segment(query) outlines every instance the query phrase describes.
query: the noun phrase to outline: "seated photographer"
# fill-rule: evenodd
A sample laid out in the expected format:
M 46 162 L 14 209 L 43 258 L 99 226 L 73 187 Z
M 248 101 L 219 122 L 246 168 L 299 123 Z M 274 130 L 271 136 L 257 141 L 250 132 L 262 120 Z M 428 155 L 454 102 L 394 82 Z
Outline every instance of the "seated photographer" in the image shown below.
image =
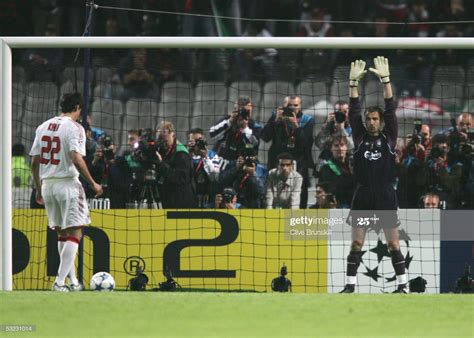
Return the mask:
M 314 167 L 314 163 L 312 155 L 313 131 L 315 122 L 313 117 L 302 113 L 301 108 L 301 98 L 298 96 L 290 96 L 285 98 L 282 107 L 278 107 L 272 114 L 262 132 L 262 139 L 266 142 L 272 142 L 269 151 L 267 168 L 272 169 L 278 167 L 278 154 L 285 152 L 290 153 L 296 162 L 296 170 L 303 178 L 303 182 L 300 200 L 300 208 L 307 208 L 309 180 L 309 169 Z
M 247 157 L 239 156 L 235 162 L 235 166 L 229 168 L 221 172 L 219 175 L 218 183 L 222 186 L 229 186 L 234 188 L 237 193 L 237 201 L 245 208 L 261 208 L 263 205 L 263 201 L 265 194 L 264 182 L 257 177 L 257 161 L 252 157 Z
M 308 208 L 310 209 L 332 209 L 337 207 L 337 201 L 335 196 L 330 189 L 330 184 L 326 182 L 321 182 L 316 184 L 316 195 L 315 193 L 316 203 Z
M 171 122 L 164 121 L 160 125 L 157 131 L 158 136 L 156 153 L 157 161 L 156 167 L 158 175 L 158 188 L 162 205 L 164 209 L 173 208 L 195 208 L 197 205 L 195 189 L 193 182 L 193 175 L 192 160 L 186 147 L 178 141 L 174 132 L 175 128 Z
M 282 153 L 278 155 L 279 166 L 269 171 L 268 178 L 266 184 L 266 209 L 299 209 L 301 189 L 303 178 L 294 168 L 293 158 L 291 154 L 287 153 Z
M 253 106 L 250 97 L 246 96 L 239 96 L 238 100 L 233 109 L 227 116 L 219 120 L 215 125 L 210 128 L 210 136 L 217 140 L 214 149 L 220 156 L 227 160 L 236 160 L 241 149 L 250 146 L 258 150 L 260 134 L 262 129 L 259 123 L 255 122 L 252 118 L 252 112 Z
M 213 204 L 209 203 L 207 206 L 208 208 L 223 209 L 241 209 L 241 204 L 237 202 L 237 194 L 236 192 L 233 188 L 229 187 L 223 189 L 222 193 L 216 194 L 215 197 L 214 202 Z
M 349 123 L 348 115 L 349 111 L 349 104 L 345 101 L 339 101 L 334 104 L 334 111 L 328 113 L 326 120 L 322 126 L 320 131 L 315 137 L 315 144 L 321 151 L 321 159 L 327 159 L 330 155 L 330 150 L 327 146 L 327 143 L 330 137 L 335 136 L 343 136 L 347 138 L 348 151 L 352 151 L 354 147 L 352 137 L 352 129 Z
M 220 157 L 212 150 L 207 150 L 207 143 L 204 137 L 204 131 L 199 128 L 193 128 L 188 133 L 188 140 L 186 145 L 192 159 L 193 167 L 193 176 L 198 202 L 198 207 L 204 207 L 209 201 L 210 197 L 215 196 L 215 186 L 221 166 L 225 160 Z
M 351 203 L 356 184 L 353 172 L 353 167 L 348 155 L 348 138 L 344 136 L 332 136 L 328 142 L 328 146 L 331 152 L 331 158 L 320 168 L 319 178 L 320 182 L 325 182 L 330 184 L 339 204 L 338 207 L 343 208 L 349 208 Z

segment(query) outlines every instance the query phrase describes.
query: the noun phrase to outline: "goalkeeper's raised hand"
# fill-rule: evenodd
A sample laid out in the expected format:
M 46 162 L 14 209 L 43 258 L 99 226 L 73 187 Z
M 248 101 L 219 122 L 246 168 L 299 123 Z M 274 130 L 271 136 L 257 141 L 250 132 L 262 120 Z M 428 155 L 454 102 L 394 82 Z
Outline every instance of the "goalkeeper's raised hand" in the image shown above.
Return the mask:
M 351 63 L 350 72 L 350 87 L 357 87 L 358 85 L 359 80 L 361 80 L 364 76 L 367 71 L 365 68 L 366 63 L 362 60 L 355 60 L 355 61 Z
M 374 64 L 375 68 L 369 68 L 369 71 L 376 75 L 379 79 L 381 82 L 385 84 L 390 82 L 390 76 L 388 59 L 384 57 L 380 56 L 379 56 L 375 58 L 374 59 Z

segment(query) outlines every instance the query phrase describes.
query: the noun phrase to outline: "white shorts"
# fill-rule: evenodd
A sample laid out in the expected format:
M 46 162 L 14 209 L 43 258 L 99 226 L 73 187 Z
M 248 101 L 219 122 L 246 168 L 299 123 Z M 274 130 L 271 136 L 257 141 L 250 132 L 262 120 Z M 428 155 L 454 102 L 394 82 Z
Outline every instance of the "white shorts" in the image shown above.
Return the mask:
M 42 195 L 44 200 L 49 222 L 49 227 L 63 229 L 71 227 L 83 226 L 90 224 L 90 214 L 84 190 L 78 178 L 66 178 L 62 179 L 47 179 L 42 182 Z

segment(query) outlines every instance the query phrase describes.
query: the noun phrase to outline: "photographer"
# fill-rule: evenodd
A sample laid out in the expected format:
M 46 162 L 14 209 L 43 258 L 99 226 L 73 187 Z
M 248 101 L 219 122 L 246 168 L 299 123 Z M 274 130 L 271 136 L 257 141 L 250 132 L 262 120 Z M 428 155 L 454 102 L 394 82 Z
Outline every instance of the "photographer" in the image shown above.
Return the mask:
M 198 207 L 203 207 L 208 203 L 210 196 L 214 196 L 215 185 L 220 171 L 220 165 L 215 165 L 216 157 L 221 159 L 216 162 L 221 164 L 224 160 L 217 155 L 214 151 L 207 149 L 207 143 L 204 137 L 204 131 L 199 128 L 193 128 L 188 133 L 188 140 L 186 145 L 192 159 L 193 169 L 193 180 L 196 187 L 196 191 L 198 202 Z
M 165 121 L 160 124 L 158 131 L 158 137 L 156 154 L 157 162 L 156 168 L 157 168 L 159 188 L 158 188 L 162 205 L 164 209 L 173 208 L 193 208 L 197 206 L 195 190 L 193 183 L 193 174 L 192 161 L 187 148 L 176 139 L 174 125 L 170 122 Z
M 334 104 L 334 111 L 329 113 L 320 131 L 315 138 L 315 144 L 321 151 L 320 158 L 325 159 L 330 158 L 330 150 L 327 146 L 327 142 L 331 136 L 342 136 L 346 137 L 348 141 L 347 143 L 349 152 L 353 150 L 354 146 L 351 136 L 352 136 L 352 130 L 350 126 L 348 118 L 349 108 L 349 104 L 345 101 L 339 101 Z
M 262 132 L 262 139 L 266 142 L 272 142 L 269 150 L 267 167 L 269 170 L 277 167 L 279 163 L 277 157 L 280 153 L 286 152 L 292 155 L 296 162 L 296 170 L 303 178 L 303 182 L 300 200 L 300 208 L 307 208 L 309 180 L 309 168 L 314 168 L 314 163 L 312 155 L 313 131 L 315 122 L 313 117 L 302 113 L 301 108 L 301 98 L 298 96 L 290 96 L 285 98 L 283 106 L 277 108 L 267 122 Z
M 320 182 L 316 184 L 316 195 L 315 193 L 316 203 L 308 208 L 310 209 L 332 209 L 337 207 L 337 201 L 335 196 L 330 189 L 330 184 L 326 182 Z
M 416 158 L 418 161 L 423 162 L 425 161 L 427 154 L 431 149 L 431 133 L 429 125 L 422 123 L 420 119 L 416 119 L 414 122 L 414 129 L 413 134 L 409 136 L 409 141 L 402 153 L 402 161 L 410 160 L 410 156 Z
M 220 173 L 218 182 L 222 186 L 232 186 L 237 193 L 237 201 L 245 208 L 261 208 L 263 205 L 263 199 L 265 195 L 264 182 L 257 177 L 257 162 L 254 157 L 249 156 L 247 157 L 239 156 L 235 162 L 235 166 L 229 168 Z
M 293 157 L 288 153 L 283 153 L 278 155 L 279 162 L 278 167 L 269 171 L 268 178 L 266 184 L 266 209 L 298 209 L 300 204 L 300 197 L 303 178 L 299 173 L 294 170 Z
M 110 136 L 105 135 L 100 137 L 97 143 L 95 152 L 93 156 L 92 160 L 88 166 L 93 178 L 103 186 L 104 192 L 103 198 L 110 198 L 110 207 L 113 209 L 120 209 L 125 208 L 129 197 L 129 189 L 132 178 L 132 174 L 127 162 L 124 157 L 115 157 L 115 146 Z M 88 198 L 93 198 L 93 195 L 89 194 Z M 88 192 L 89 188 L 85 191 Z
M 102 185 L 104 189 L 104 193 L 102 197 L 108 197 L 108 176 L 110 168 L 114 161 L 115 157 L 115 146 L 112 141 L 111 137 L 104 134 L 103 136 L 99 137 L 95 146 L 95 150 L 92 157 L 86 160 L 88 165 L 89 170 L 94 180 Z M 88 186 L 85 190 L 87 198 L 93 198 L 95 195 L 94 191 Z
M 237 195 L 236 191 L 232 188 L 230 187 L 226 187 L 228 188 L 224 188 L 221 194 L 216 194 L 213 207 L 216 209 L 241 209 L 241 204 L 237 202 Z
M 261 126 L 252 119 L 252 112 L 253 106 L 250 97 L 246 96 L 239 96 L 238 101 L 234 107 L 233 111 L 228 114 L 228 116 L 218 121 L 215 125 L 210 128 L 210 135 L 213 139 L 217 139 L 214 149 L 220 156 L 227 160 L 236 160 L 241 149 L 250 146 L 258 150 L 259 138 L 260 138 Z
M 442 135 L 437 135 L 433 139 L 433 147 L 428 157 L 425 167 L 427 178 L 427 185 L 431 191 L 435 192 L 439 195 L 441 203 L 445 203 L 447 209 L 455 209 L 459 207 L 461 191 L 462 164 L 459 162 L 449 163 L 448 158 L 450 151 L 449 139 Z

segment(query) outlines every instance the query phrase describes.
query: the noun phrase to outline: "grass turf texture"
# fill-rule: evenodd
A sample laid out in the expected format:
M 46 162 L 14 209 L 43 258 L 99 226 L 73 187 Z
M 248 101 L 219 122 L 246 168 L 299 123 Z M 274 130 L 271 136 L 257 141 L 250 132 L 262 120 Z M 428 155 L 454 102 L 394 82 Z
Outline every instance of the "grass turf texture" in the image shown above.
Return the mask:
M 0 332 L 0 336 L 17 337 L 94 337 L 187 336 L 284 336 L 288 337 L 303 336 L 321 337 L 334 336 L 358 336 L 362 337 L 383 336 L 411 336 L 474 337 L 474 295 L 437 295 L 416 294 L 410 295 L 384 294 L 378 295 L 294 294 L 220 293 L 197 293 L 179 292 L 171 293 L 149 292 L 123 292 L 101 293 L 97 292 L 55 293 L 48 291 L 14 291 L 0 293 L 0 325 L 13 324 L 36 325 L 36 332 L 14 333 Z

